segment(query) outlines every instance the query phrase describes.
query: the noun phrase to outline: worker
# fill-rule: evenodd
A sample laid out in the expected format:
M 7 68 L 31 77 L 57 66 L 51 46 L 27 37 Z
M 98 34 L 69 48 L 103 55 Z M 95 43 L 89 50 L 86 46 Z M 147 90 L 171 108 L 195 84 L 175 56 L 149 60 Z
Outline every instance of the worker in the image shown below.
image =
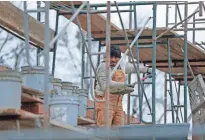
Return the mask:
M 111 126 L 115 126 L 124 125 L 124 116 L 122 103 L 123 95 L 121 94 L 110 94 L 109 97 L 110 98 L 109 103 L 109 116 L 108 125 Z M 116 71 L 114 73 L 110 81 L 109 85 L 112 86 L 122 85 L 126 86 L 130 86 L 132 87 L 134 85 L 128 85 L 125 83 L 126 77 L 125 79 L 125 74 L 130 73 L 135 73 L 135 70 L 133 64 L 129 63 L 125 63 L 127 64 L 120 64 Z M 98 81 L 96 81 L 96 83 L 94 87 L 95 95 L 96 99 L 101 100 L 105 100 L 106 78 L 106 62 L 102 61 L 99 65 L 96 71 L 100 81 L 101 87 L 100 86 Z M 96 121 L 98 126 L 104 126 L 105 124 L 105 113 L 106 102 L 96 102 L 96 108 L 95 106 L 96 112 Z M 117 46 L 111 45 L 110 52 L 110 71 L 112 71 L 119 61 L 121 57 L 121 51 L 119 46 Z M 143 73 L 150 73 L 151 75 L 151 69 L 141 64 L 139 66 L 139 71 Z

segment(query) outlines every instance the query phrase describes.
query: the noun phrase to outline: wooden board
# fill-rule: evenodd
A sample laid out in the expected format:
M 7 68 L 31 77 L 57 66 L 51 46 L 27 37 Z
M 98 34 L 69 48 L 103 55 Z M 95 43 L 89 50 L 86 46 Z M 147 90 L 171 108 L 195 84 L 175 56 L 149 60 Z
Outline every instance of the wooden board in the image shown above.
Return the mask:
M 3 1 L 1 1 L 0 4 L 0 24 L 13 32 L 17 33 L 19 35 L 24 38 L 24 12 L 19 9 L 9 2 Z M 30 40 L 39 46 L 42 47 L 44 46 L 44 25 L 34 18 L 30 16 L 29 17 L 29 34 Z M 50 29 L 50 38 L 52 39 L 54 36 L 54 31 Z
M 21 114 L 21 110 L 19 109 L 13 109 L 11 108 L 12 109 L 7 108 L 9 109 L 4 108 L 0 108 L 0 116 L 20 116 Z
M 10 130 L 8 131 L 13 130 L 17 130 L 17 124 L 16 126 L 17 122 L 16 122 L 17 120 L 15 119 L 11 119 L 7 120 L 0 120 L 0 131 L 5 130 Z M 21 131 L 24 130 L 31 130 L 39 127 L 36 126 L 36 121 L 34 120 L 19 120 L 20 125 L 20 129 Z
M 4 108 L 0 108 L 0 114 L 1 118 L 3 116 L 15 116 L 19 119 L 30 119 L 43 118 L 43 115 L 39 115 L 28 112 L 20 109 L 14 109 L 10 108 L 12 109 L 8 108 L 9 109 Z
M 21 110 L 21 114 L 19 119 L 28 120 L 37 119 L 38 118 L 43 119 L 44 115 L 34 114 L 27 111 Z
M 21 98 L 21 102 L 24 103 L 28 102 L 32 103 L 30 102 L 35 103 L 33 102 L 37 103 L 35 102 L 40 103 L 44 103 L 42 102 L 44 101 L 39 98 L 35 96 L 31 96 L 31 95 L 26 93 L 22 93 Z
M 32 95 L 39 96 L 39 97 L 43 96 L 43 93 L 35 89 L 29 87 L 23 86 L 22 87 L 22 92 L 25 93 Z
M 91 14 L 91 29 L 92 33 L 93 33 L 97 32 L 95 33 L 101 34 L 101 32 L 104 36 L 106 29 L 105 31 L 106 23 L 106 18 L 103 16 L 99 14 Z M 83 15 L 79 15 L 78 17 L 82 27 L 86 32 L 87 30 L 87 15 L 85 14 L 81 14 Z M 65 5 L 70 6 L 70 2 L 62 1 L 58 2 L 52 2 L 55 3 L 58 5 Z M 113 31 L 117 31 L 121 29 L 119 28 L 115 25 L 116 24 L 111 23 L 111 30 Z M 80 1 L 73 1 L 73 3 L 78 5 L 83 3 Z M 72 15 L 64 15 L 65 17 L 69 19 Z M 62 13 L 64 11 L 61 11 L 58 13 Z M 75 21 L 73 22 L 77 24 L 77 22 Z
M 89 125 L 97 123 L 95 121 L 88 118 L 80 117 L 78 117 L 78 125 Z

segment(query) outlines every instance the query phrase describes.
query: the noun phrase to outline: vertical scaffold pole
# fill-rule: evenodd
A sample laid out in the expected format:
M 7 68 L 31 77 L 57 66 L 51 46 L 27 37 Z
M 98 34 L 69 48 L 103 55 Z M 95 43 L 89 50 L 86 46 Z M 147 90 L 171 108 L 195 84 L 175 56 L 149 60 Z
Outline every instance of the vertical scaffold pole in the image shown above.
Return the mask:
M 110 72 L 110 34 L 111 36 L 110 32 L 111 28 L 110 27 L 110 20 L 111 16 L 110 13 L 111 7 L 111 3 L 109 0 L 107 3 L 107 15 L 106 30 L 106 87 L 109 87 L 107 88 L 106 89 L 105 94 L 106 104 L 105 111 L 106 111 L 105 115 L 106 113 L 105 118 L 105 125 L 109 130 L 110 125 L 109 127 L 109 112 L 110 114 L 109 110 L 110 106 L 109 105 L 110 101 L 109 98 L 110 96 L 109 91 L 110 77 L 111 79 Z
M 55 71 L 56 57 L 57 45 L 57 41 L 59 40 L 56 40 L 55 44 L 54 42 L 53 55 L 53 59 L 52 70 L 52 74 L 54 77 Z M 58 30 L 59 16 L 59 11 L 57 11 L 56 16 L 55 30 L 54 36 L 56 36 L 58 34 Z
M 41 50 L 39 49 L 41 48 L 37 48 L 36 62 L 37 66 L 41 65 L 40 64 L 40 58 L 39 54 Z M 41 21 L 41 12 L 38 12 L 37 15 L 37 19 L 40 23 Z M 40 9 L 41 5 L 41 1 L 37 1 L 37 9 Z
M 187 20 L 185 20 L 184 25 L 184 121 L 186 124 L 187 120 L 187 65 L 188 61 L 187 48 Z M 188 7 L 187 2 L 186 2 L 184 10 L 184 19 L 188 18 L 187 17 Z
M 152 52 L 152 124 L 155 125 L 156 123 L 156 114 L 155 116 L 156 111 L 155 104 L 156 104 L 155 99 L 156 101 L 156 41 L 157 43 L 156 36 L 156 18 L 157 10 L 157 6 L 156 1 L 153 5 L 153 23 L 152 36 L 153 40 L 152 45 L 153 43 L 152 47 L 153 45 Z
M 171 69 L 171 52 L 170 43 L 168 39 L 167 40 L 167 46 L 168 50 L 167 48 L 168 54 L 168 64 L 169 74 L 168 72 L 169 76 L 169 92 L 171 101 L 171 105 L 172 119 L 172 123 L 175 123 L 174 110 L 173 105 L 174 107 L 173 98 L 172 84 Z
M 165 83 L 164 88 L 164 124 L 168 123 L 167 122 L 167 73 L 165 73 L 165 81 L 164 85 Z
M 48 118 L 49 114 L 49 89 L 48 85 L 49 81 L 49 52 L 50 48 L 49 45 L 50 39 L 49 22 L 49 16 L 50 2 L 45 2 L 45 20 L 44 37 L 44 54 L 45 70 L 44 87 L 44 98 L 45 114 L 44 127 L 47 128 L 49 127 L 49 116 Z

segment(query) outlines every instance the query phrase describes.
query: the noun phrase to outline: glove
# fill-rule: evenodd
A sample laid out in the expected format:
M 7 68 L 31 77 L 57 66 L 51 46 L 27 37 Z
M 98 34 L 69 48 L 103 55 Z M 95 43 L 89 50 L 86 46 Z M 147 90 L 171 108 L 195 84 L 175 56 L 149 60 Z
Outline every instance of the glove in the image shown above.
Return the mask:
M 133 84 L 125 84 L 125 86 L 129 87 L 134 88 L 135 85 Z
M 152 74 L 152 69 L 150 68 L 147 69 L 147 74 Z
M 131 84 L 126 84 L 125 86 L 129 87 L 134 88 L 136 84 L 138 84 L 137 80 L 136 82 L 135 82 Z

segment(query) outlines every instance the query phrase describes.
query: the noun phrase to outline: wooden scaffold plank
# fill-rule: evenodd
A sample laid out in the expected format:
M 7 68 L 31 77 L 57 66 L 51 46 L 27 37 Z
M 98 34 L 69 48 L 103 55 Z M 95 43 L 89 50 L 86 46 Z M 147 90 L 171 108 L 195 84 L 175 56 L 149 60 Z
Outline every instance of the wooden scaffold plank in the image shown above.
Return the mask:
M 9 2 L 1 1 L 0 4 L 0 22 L 1 26 L 2 26 L 13 32 L 17 33 L 20 37 L 24 39 L 24 12 L 16 7 L 12 4 Z M 28 21 L 29 23 L 29 37 L 31 41 L 35 44 L 40 47 L 43 47 L 44 45 L 44 25 L 34 18 L 30 16 L 29 17 Z M 50 38 L 52 39 L 54 36 L 54 32 L 51 28 L 50 30 Z

